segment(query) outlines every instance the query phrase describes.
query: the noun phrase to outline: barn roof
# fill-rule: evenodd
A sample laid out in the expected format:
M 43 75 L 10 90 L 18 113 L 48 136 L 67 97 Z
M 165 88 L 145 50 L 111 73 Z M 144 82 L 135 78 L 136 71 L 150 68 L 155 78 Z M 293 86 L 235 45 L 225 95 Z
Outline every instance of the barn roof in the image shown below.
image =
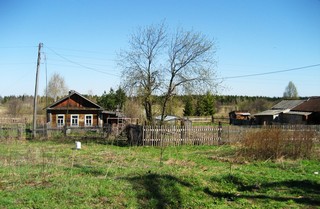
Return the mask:
M 283 114 L 292 115 L 302 115 L 307 116 L 313 113 L 311 112 L 302 112 L 294 111 L 290 111 L 286 113 Z
M 230 114 L 234 113 L 236 115 L 248 116 L 252 115 L 248 112 L 246 111 L 232 111 L 228 113 Z
M 73 90 L 69 91 L 69 93 L 70 94 L 64 97 L 52 104 L 47 107 L 46 109 L 50 109 L 54 108 L 64 101 L 69 99 L 70 98 L 81 98 L 82 102 L 85 103 L 85 106 L 88 107 L 96 109 L 103 109 L 102 107 L 95 103 L 83 96 L 79 93 Z
M 254 114 L 254 116 L 270 116 L 277 115 L 285 111 L 283 110 L 268 110 Z
M 280 110 L 291 109 L 301 104 L 307 100 L 282 100 L 282 101 L 278 103 L 271 108 L 274 110 Z
M 314 112 L 320 112 L 320 97 L 312 97 L 308 99 L 308 100 L 292 109 L 293 111 L 297 111 Z

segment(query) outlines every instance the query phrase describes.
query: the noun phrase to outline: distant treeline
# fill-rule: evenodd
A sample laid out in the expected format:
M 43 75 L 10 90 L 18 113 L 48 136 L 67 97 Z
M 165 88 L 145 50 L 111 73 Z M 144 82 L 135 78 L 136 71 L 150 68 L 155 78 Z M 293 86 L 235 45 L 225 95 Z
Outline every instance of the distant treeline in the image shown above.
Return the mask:
M 255 96 L 248 96 L 228 95 L 214 95 L 215 101 L 222 105 L 231 105 L 238 104 L 244 101 L 254 101 L 259 99 L 263 99 L 269 101 L 278 101 L 282 99 L 282 97 L 275 97 Z M 18 99 L 22 101 L 29 100 L 33 100 L 34 96 L 32 95 L 17 95 L 19 96 L 13 95 L 9 95 L 11 96 L 0 96 L 0 104 L 4 104 L 13 99 Z M 175 98 L 179 100 L 185 101 L 189 98 L 191 97 L 195 99 L 202 97 L 204 95 L 176 95 Z M 40 103 L 46 101 L 53 102 L 53 98 L 48 97 L 44 96 L 39 96 L 38 99 Z M 84 96 L 95 101 L 99 98 L 102 96 L 92 95 L 85 95 L 84 93 Z M 156 100 L 162 96 L 155 96 L 155 100 Z
M 173 114 L 182 116 L 210 116 L 215 114 L 225 107 L 229 106 L 235 110 L 240 110 L 247 111 L 253 114 L 270 108 L 284 98 L 280 97 L 250 96 L 226 95 L 213 95 L 207 93 L 203 95 L 175 95 L 170 102 L 167 114 Z M 9 96 L 0 97 L 0 104 L 8 106 L 9 114 L 15 115 L 22 113 L 27 113 L 32 110 L 29 108 L 32 107 L 33 96 L 27 95 L 22 95 L 18 96 L 13 95 Z M 112 103 L 103 101 L 113 99 L 118 96 L 112 90 L 108 93 L 105 92 L 102 96 L 92 95 L 83 95 L 90 100 L 109 110 L 113 110 L 123 106 L 118 104 L 116 100 Z M 130 110 L 129 107 L 133 107 L 133 103 L 141 105 L 137 96 L 132 98 L 125 98 L 121 101 L 125 101 L 130 105 L 124 105 L 124 112 L 128 115 L 132 115 L 137 112 L 136 109 Z M 46 106 L 51 104 L 55 101 L 53 99 L 45 96 L 38 96 L 38 103 L 40 103 L 40 111 L 42 112 Z M 161 105 L 162 97 L 154 95 L 153 100 L 154 104 Z M 135 105 L 135 108 L 140 108 L 137 105 Z M 108 104 L 108 106 L 104 107 L 104 104 Z M 20 109 L 26 109 L 23 111 Z

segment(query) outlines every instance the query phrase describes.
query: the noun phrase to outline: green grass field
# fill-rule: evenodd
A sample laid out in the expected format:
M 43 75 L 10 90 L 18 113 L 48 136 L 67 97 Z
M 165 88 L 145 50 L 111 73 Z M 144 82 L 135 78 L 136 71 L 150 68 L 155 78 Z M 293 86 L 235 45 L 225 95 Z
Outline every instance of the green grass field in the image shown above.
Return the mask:
M 48 141 L 44 142 L 16 141 L 5 141 L 0 144 L 0 208 L 320 208 L 320 173 L 320 165 L 319 160 L 286 160 L 249 162 L 236 157 L 236 148 L 232 146 L 192 146 L 166 147 L 160 164 L 160 147 L 134 147 L 107 145 L 94 143 L 82 143 L 82 150 L 76 150 L 73 142 L 65 143 Z

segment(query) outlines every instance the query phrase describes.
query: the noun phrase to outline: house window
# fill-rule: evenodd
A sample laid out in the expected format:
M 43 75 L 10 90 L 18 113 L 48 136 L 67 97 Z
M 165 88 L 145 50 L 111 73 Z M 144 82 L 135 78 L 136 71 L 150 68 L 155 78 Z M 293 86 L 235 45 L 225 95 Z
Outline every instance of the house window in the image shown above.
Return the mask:
M 71 126 L 79 126 L 79 115 L 71 115 Z
M 63 127 L 64 126 L 65 116 L 63 114 L 59 114 L 58 116 L 57 114 L 57 121 L 56 119 L 57 123 L 57 127 Z
M 85 115 L 85 126 L 92 126 L 93 116 L 94 115 Z

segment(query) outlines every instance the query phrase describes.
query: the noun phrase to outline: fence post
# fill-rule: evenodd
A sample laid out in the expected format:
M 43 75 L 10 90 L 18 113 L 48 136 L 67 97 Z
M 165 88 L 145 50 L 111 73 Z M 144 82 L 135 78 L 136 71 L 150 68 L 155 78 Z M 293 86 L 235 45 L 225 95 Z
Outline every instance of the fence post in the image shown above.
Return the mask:
M 144 136 L 145 128 L 143 124 L 141 126 L 141 145 L 144 146 L 145 145 L 144 140 L 145 137 Z
M 185 137 L 185 132 L 186 126 L 184 125 L 184 121 L 181 121 L 181 125 L 180 128 L 181 132 L 180 137 L 180 144 L 184 141 Z
M 222 125 L 220 121 L 219 120 L 218 133 L 218 145 L 222 144 L 221 143 L 222 127 Z
M 18 125 L 18 139 L 22 139 L 23 134 L 23 130 L 22 125 Z

